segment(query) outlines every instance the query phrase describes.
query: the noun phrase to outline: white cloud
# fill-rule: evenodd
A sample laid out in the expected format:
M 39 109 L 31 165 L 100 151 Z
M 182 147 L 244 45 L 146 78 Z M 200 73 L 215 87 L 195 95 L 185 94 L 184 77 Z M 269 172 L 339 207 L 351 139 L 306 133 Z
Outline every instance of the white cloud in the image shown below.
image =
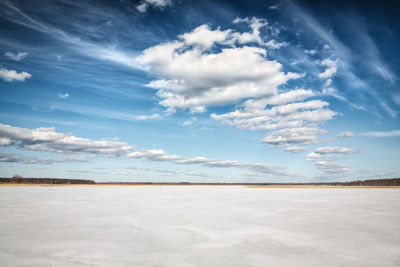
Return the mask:
M 27 52 L 19 52 L 16 54 L 9 51 L 5 53 L 5 56 L 9 59 L 15 61 L 20 61 L 29 55 L 28 54 Z
M 190 32 L 178 36 L 179 40 L 154 46 L 144 50 L 140 56 L 136 57 L 135 62 L 147 67 L 149 71 L 159 75 L 162 79 L 152 81 L 146 85 L 157 90 L 157 95 L 162 98 L 161 105 L 167 107 L 169 111 L 173 112 L 177 109 L 190 109 L 192 113 L 204 112 L 207 106 L 216 105 L 235 102 L 244 98 L 261 97 L 275 94 L 278 86 L 285 84 L 288 80 L 303 77 L 299 74 L 291 73 L 283 73 L 281 63 L 267 59 L 267 50 L 261 47 L 235 46 L 236 42 L 243 44 L 250 42 L 263 43 L 259 36 L 259 28 L 266 25 L 266 21 L 254 18 L 238 19 L 234 22 L 248 22 L 253 31 L 247 35 L 229 30 L 222 31 L 219 29 L 211 30 L 208 25 L 202 25 Z M 217 51 L 210 50 L 214 44 L 225 44 L 229 46 Z
M 293 144 L 312 144 L 317 143 L 318 136 L 327 131 L 325 131 L 316 127 L 300 127 L 296 128 L 289 128 L 276 131 L 269 134 L 261 141 L 273 145 L 278 145 L 286 143 Z
M 339 146 L 332 146 L 328 147 L 321 147 L 315 150 L 315 153 L 322 154 L 353 154 L 358 152 L 356 149 L 343 147 Z
M 1 137 L 0 140 L 0 146 L 9 146 L 13 144 L 13 140 L 9 138 L 5 137 Z
M 286 146 L 284 150 L 284 151 L 294 153 L 298 153 L 307 151 L 308 149 L 307 147 L 299 146 Z
M 272 39 L 267 42 L 260 36 L 260 29 L 265 28 L 270 31 L 271 35 L 275 36 L 279 34 L 279 29 L 275 28 L 276 27 L 269 26 L 267 20 L 254 17 L 250 18 L 246 17 L 247 18 L 237 18 L 232 22 L 236 24 L 239 23 L 247 23 L 251 29 L 251 32 L 244 32 L 240 33 L 231 31 L 230 39 L 227 44 L 232 43 L 244 44 L 251 43 L 256 43 L 260 46 L 264 46 L 273 49 L 279 49 L 288 45 L 288 43 L 284 42 L 277 42 L 276 40 Z
M 86 158 L 74 158 L 54 159 L 39 158 L 30 156 L 24 156 L 19 154 L 11 153 L 0 153 L 0 162 L 14 163 L 31 164 L 43 164 L 47 165 L 51 164 L 60 163 L 82 162 L 85 162 L 90 161 Z
M 319 135 L 327 132 L 316 127 L 315 123 L 321 123 L 334 117 L 337 113 L 328 109 L 329 103 L 321 100 L 315 100 L 303 101 L 307 98 L 315 95 L 311 90 L 297 89 L 288 92 L 265 98 L 255 100 L 253 99 L 245 101 L 236 111 L 218 115 L 212 113 L 210 117 L 216 120 L 240 129 L 261 130 L 277 130 L 269 133 L 262 141 L 275 146 L 280 146 L 284 144 L 291 144 L 295 143 L 304 144 L 310 144 L 317 143 Z M 299 152 L 305 149 L 306 148 L 286 148 L 285 151 L 292 152 Z
M 210 167 L 229 168 L 233 167 L 251 170 L 253 172 L 273 174 L 278 176 L 285 175 L 289 175 L 296 176 L 297 174 L 292 173 L 283 168 L 263 163 L 248 163 L 236 161 L 224 160 L 214 160 L 203 157 L 187 158 L 177 155 L 170 155 L 161 149 L 157 149 L 134 151 L 135 147 L 124 142 L 120 142 L 104 140 L 98 141 L 74 136 L 72 133 L 62 133 L 56 132 L 54 128 L 39 128 L 31 130 L 26 128 L 15 127 L 6 125 L 0 123 L 0 145 L 5 146 L 9 146 L 14 145 L 23 150 L 30 150 L 70 154 L 75 154 L 84 153 L 97 155 L 120 156 L 128 158 L 141 158 L 153 161 L 168 161 L 180 164 L 200 164 L 206 167 Z M 14 154 L 0 154 L 0 162 L 18 162 L 26 164 L 48 164 L 68 162 L 84 162 L 89 160 L 85 157 L 67 157 L 63 159 L 41 159 Z
M 354 132 L 350 131 L 342 131 L 344 132 L 340 132 L 337 136 L 336 134 L 336 137 L 341 138 L 347 137 L 351 137 L 355 135 Z
M 178 37 L 185 42 L 186 45 L 191 46 L 200 46 L 205 49 L 209 49 L 215 44 L 226 44 L 232 42 L 227 39 L 232 31 L 230 29 L 222 31 L 219 28 L 215 30 L 210 29 L 209 25 L 204 24 L 198 27 L 191 32 L 180 35 Z
M 187 158 L 177 155 L 169 155 L 164 151 L 160 149 L 154 149 L 152 150 L 148 150 L 136 151 L 131 153 L 126 156 L 129 158 L 143 158 L 154 161 L 169 161 L 173 162 L 177 164 L 198 164 L 206 167 L 219 168 L 231 168 L 233 167 L 243 169 L 247 169 L 257 173 L 272 174 L 280 176 L 285 175 L 297 175 L 289 172 L 286 169 L 276 166 L 269 165 L 264 163 L 247 163 L 238 161 L 228 160 L 219 160 L 209 159 L 205 157 L 201 157 Z
M 59 93 L 58 96 L 63 99 L 65 99 L 69 97 L 69 94 L 68 93 L 64 93 L 64 94 Z
M 310 50 L 304 50 L 304 53 L 309 55 L 313 55 L 317 54 L 318 51 L 314 49 Z
M 302 101 L 307 98 L 311 97 L 315 95 L 313 91 L 311 90 L 300 89 L 296 89 L 283 93 L 277 94 L 273 96 L 266 98 L 255 100 L 248 100 L 243 103 L 243 107 L 250 109 L 261 109 L 265 108 L 266 105 L 282 105 L 288 103 Z
M 195 121 L 196 123 L 197 119 L 196 117 L 193 117 L 189 120 L 187 120 L 182 123 L 182 126 L 187 126 L 192 125 Z
M 143 120 L 156 119 L 161 118 L 160 114 L 156 113 L 155 114 L 149 115 L 139 115 L 135 117 L 138 120 Z
M 178 164 L 201 164 L 208 167 L 221 168 L 227 168 L 234 167 L 239 168 L 248 169 L 254 172 L 259 173 L 281 175 L 296 175 L 292 173 L 291 174 L 286 170 L 282 168 L 262 163 L 247 163 L 236 161 L 230 161 L 228 160 L 224 161 L 218 160 L 214 160 L 203 157 L 197 157 L 195 158 L 188 158 L 182 159 L 177 161 Z
M 306 160 L 311 161 L 322 159 L 336 159 L 336 158 L 332 156 L 334 155 L 326 154 L 322 154 L 314 152 L 310 152 L 312 153 L 307 154 L 305 158 Z
M 148 150 L 136 151 L 128 154 L 126 157 L 131 158 L 145 158 L 149 160 L 156 161 L 172 161 L 182 159 L 182 157 L 177 155 L 170 155 L 165 152 L 161 149 L 151 149 L 153 150 Z
M 106 140 L 97 141 L 85 138 L 77 137 L 70 133 L 64 133 L 56 132 L 54 128 L 39 128 L 31 130 L 26 128 L 15 127 L 6 125 L 0 123 L 0 140 L 3 140 L 2 144 L 6 146 L 15 145 L 20 149 L 42 151 L 62 153 L 79 153 L 100 154 L 104 154 L 112 156 L 120 156 L 125 154 L 134 149 L 134 147 L 122 142 L 104 141 Z
M 267 47 L 272 49 L 276 49 L 276 50 L 286 46 L 289 44 L 286 42 L 277 42 L 277 41 L 273 39 L 265 43 L 265 47 L 266 45 Z
M 277 5 L 272 5 L 267 8 L 270 10 L 278 10 L 279 8 L 279 6 Z
M 390 131 L 372 131 L 365 133 L 364 133 L 361 135 L 372 137 L 382 138 L 387 137 L 396 137 L 400 136 L 400 130 L 392 130 Z
M 316 161 L 315 166 L 323 172 L 322 176 L 329 174 L 336 173 L 340 173 L 349 171 L 349 167 L 344 164 L 336 162 L 337 158 L 334 154 L 350 154 L 359 153 L 356 149 L 339 146 L 328 146 L 326 147 L 322 147 L 318 148 L 313 152 L 309 153 L 305 158 L 306 160 L 311 161 Z
M 136 6 L 137 11 L 138 11 L 141 13 L 143 13 L 147 11 L 150 7 L 154 7 L 159 9 L 163 9 L 168 6 L 172 6 L 172 0 L 142 0 L 139 5 Z
M 326 67 L 325 71 L 319 74 L 318 77 L 323 79 L 327 79 L 332 77 L 337 71 L 337 60 L 332 60 L 328 58 L 326 59 L 324 59 L 321 63 L 322 66 Z
M 26 72 L 18 72 L 14 70 L 9 70 L 2 68 L 0 70 L 0 78 L 7 82 L 18 81 L 25 81 L 25 80 L 30 78 L 32 75 Z
M 340 163 L 329 161 L 317 161 L 316 164 L 317 168 L 321 170 L 326 173 L 341 173 L 349 171 L 349 167 L 347 165 Z
M 258 43 L 259 45 L 263 45 L 264 43 L 263 39 L 260 36 L 260 29 L 268 25 L 268 22 L 264 19 L 262 19 L 254 17 L 250 18 L 246 17 L 247 18 L 237 18 L 232 22 L 235 23 L 247 23 L 250 27 L 252 31 L 250 32 L 245 32 L 241 33 L 237 32 L 232 33 L 232 39 L 240 44 L 253 43 Z

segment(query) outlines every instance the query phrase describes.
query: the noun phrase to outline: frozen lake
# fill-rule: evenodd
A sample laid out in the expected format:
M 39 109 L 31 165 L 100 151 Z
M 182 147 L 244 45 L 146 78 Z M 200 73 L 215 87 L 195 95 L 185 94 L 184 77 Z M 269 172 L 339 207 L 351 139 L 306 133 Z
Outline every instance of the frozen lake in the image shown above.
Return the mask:
M 139 186 L 135 187 L 107 186 L 0 186 L 0 266 L 7 266 L 171 266 L 176 267 L 205 266 L 400 266 L 400 189 L 392 189 L 252 188 L 237 186 Z

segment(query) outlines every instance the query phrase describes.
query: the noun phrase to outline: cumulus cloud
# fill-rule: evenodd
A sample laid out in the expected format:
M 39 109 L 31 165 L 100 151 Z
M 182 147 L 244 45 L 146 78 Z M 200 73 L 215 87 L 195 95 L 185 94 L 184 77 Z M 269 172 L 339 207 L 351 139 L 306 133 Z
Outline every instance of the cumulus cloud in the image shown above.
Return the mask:
M 262 108 L 260 109 L 265 108 L 266 105 L 281 105 L 294 102 L 302 101 L 306 99 L 315 95 L 315 93 L 311 90 L 300 89 L 296 89 L 283 93 L 277 94 L 273 96 L 266 98 L 255 100 L 248 100 L 243 103 L 243 106 L 247 108 L 258 108 L 256 109 Z
M 317 160 L 323 158 L 337 159 L 331 154 L 351 154 L 358 153 L 358 150 L 351 148 L 344 147 L 340 146 L 325 146 L 327 147 L 322 147 L 318 148 L 313 152 L 309 153 L 306 157 L 306 160 Z
M 204 49 L 210 49 L 213 45 L 218 44 L 226 44 L 232 42 L 227 40 L 232 31 L 230 29 L 222 31 L 220 29 L 212 30 L 209 25 L 204 24 L 196 28 L 191 32 L 185 33 L 178 36 L 181 40 L 183 40 L 186 45 L 191 46 L 199 46 Z
M 154 46 L 143 51 L 140 56 L 136 57 L 135 62 L 148 68 L 149 71 L 158 75 L 163 78 L 149 82 L 147 86 L 157 90 L 157 95 L 162 98 L 160 104 L 166 107 L 169 111 L 173 112 L 177 109 L 190 109 L 192 113 L 199 113 L 204 112 L 207 106 L 231 103 L 244 98 L 261 97 L 275 94 L 278 86 L 285 84 L 288 80 L 303 77 L 298 73 L 283 73 L 281 64 L 267 58 L 267 50 L 263 47 L 248 46 L 243 44 L 252 43 L 265 44 L 259 35 L 259 29 L 268 23 L 264 20 L 253 18 L 238 19 L 233 22 L 247 22 L 253 31 L 241 33 L 229 29 L 225 30 L 217 29 L 213 30 L 207 25 L 202 25 L 190 32 L 178 36 L 178 40 Z M 225 45 L 221 50 L 215 51 L 211 48 L 216 44 Z
M 137 11 L 141 12 L 139 13 L 144 13 L 151 7 L 157 8 L 159 9 L 163 9 L 168 6 L 172 6 L 172 0 L 142 0 L 139 5 L 136 6 Z
M 392 130 L 390 131 L 372 131 L 365 133 L 364 133 L 361 135 L 372 137 L 382 138 L 387 137 L 396 137 L 400 136 L 400 130 Z
M 260 29 L 263 27 L 267 26 L 268 24 L 267 20 L 254 17 L 250 18 L 245 17 L 247 18 L 237 18 L 232 22 L 235 23 L 246 23 L 250 26 L 251 30 L 251 32 L 245 32 L 241 33 L 237 32 L 232 33 L 232 39 L 240 44 L 253 43 L 258 43 L 258 44 L 263 46 L 264 42 L 260 35 Z
M 341 173 L 349 171 L 349 167 L 344 164 L 336 162 L 337 158 L 333 155 L 338 154 L 351 154 L 358 153 L 358 150 L 351 148 L 344 147 L 340 146 L 328 146 L 324 147 L 317 148 L 314 153 L 313 151 L 306 156 L 306 160 L 313 161 L 318 161 L 314 164 L 318 169 L 322 171 L 322 176 L 325 175 L 335 173 Z
M 266 46 L 269 48 L 276 50 L 289 45 L 288 44 L 287 42 L 277 42 L 277 41 L 273 39 L 274 40 L 271 40 L 265 43 L 265 47 Z
M 262 141 L 262 142 L 274 145 L 279 145 L 284 143 L 295 144 L 312 144 L 317 143 L 318 136 L 326 131 L 323 130 L 316 127 L 300 127 L 296 128 L 288 128 L 273 132 L 266 136 Z
M 347 137 L 351 137 L 355 135 L 354 132 L 350 131 L 342 131 L 344 132 L 340 132 L 337 136 L 336 134 L 336 137 L 341 138 Z
M 325 108 L 330 104 L 320 100 L 313 100 L 302 102 L 285 104 L 274 106 L 270 108 L 266 108 L 266 103 L 270 100 L 274 100 L 274 98 L 269 98 L 271 99 L 252 100 L 244 102 L 242 106 L 245 107 L 234 111 L 219 115 L 215 114 L 211 114 L 211 118 L 237 127 L 241 129 L 264 129 L 268 130 L 289 127 L 296 127 L 304 125 L 304 121 L 315 122 L 321 122 L 332 118 L 337 113 Z M 277 96 L 275 99 L 280 99 Z
M 7 82 L 20 81 L 25 81 L 25 80 L 30 78 L 32 75 L 26 72 L 18 72 L 14 70 L 10 70 L 3 68 L 1 68 L 0 71 L 0 78 Z
M 223 114 L 211 114 L 211 118 L 240 129 L 261 130 L 267 130 L 271 132 L 261 141 L 271 145 L 286 148 L 285 151 L 292 152 L 298 152 L 305 151 L 305 148 L 289 148 L 281 145 L 290 144 L 312 144 L 317 143 L 318 137 L 327 131 L 318 128 L 316 124 L 332 119 L 337 113 L 327 108 L 330 103 L 319 100 L 304 100 L 315 95 L 312 90 L 296 89 L 291 91 L 260 99 L 251 99 L 243 102 L 237 110 Z
M 324 59 L 321 63 L 321 65 L 325 67 L 325 71 L 319 74 L 318 77 L 323 79 L 327 79 L 332 77 L 337 71 L 337 60 L 332 60 L 328 58 L 326 59 Z
M 120 156 L 125 154 L 134 149 L 134 147 L 122 142 L 105 141 L 105 140 L 98 141 L 74 136 L 72 133 L 64 133 L 56 132 L 55 128 L 39 128 L 31 130 L 26 128 L 15 127 L 7 125 L 0 124 L 0 139 L 3 146 L 7 146 L 16 145 L 21 149 L 52 152 L 63 153 L 78 153 L 103 154 L 113 156 Z
M 29 55 L 28 54 L 27 52 L 23 52 L 13 53 L 9 51 L 5 53 L 5 56 L 9 59 L 15 61 L 20 61 Z

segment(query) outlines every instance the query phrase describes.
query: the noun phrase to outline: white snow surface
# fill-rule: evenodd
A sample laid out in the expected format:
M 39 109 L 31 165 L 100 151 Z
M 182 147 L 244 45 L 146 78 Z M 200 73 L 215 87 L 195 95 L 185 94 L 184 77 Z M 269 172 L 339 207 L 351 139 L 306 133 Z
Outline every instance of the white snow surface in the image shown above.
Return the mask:
M 0 266 L 171 266 L 175 267 L 208 266 L 400 266 L 400 189 L 318 188 L 251 188 L 243 186 L 22 186 L 1 186 L 0 191 Z

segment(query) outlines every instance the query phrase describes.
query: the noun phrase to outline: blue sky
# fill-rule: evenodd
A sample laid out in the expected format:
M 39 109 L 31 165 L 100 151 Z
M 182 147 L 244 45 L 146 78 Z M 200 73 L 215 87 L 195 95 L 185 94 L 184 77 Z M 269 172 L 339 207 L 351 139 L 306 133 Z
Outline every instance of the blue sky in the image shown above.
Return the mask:
M 400 63 L 399 7 L 391 1 L 320 1 L 184 1 L 165 0 L 117 1 L 6 1 L 0 2 L 0 176 L 51 177 L 86 178 L 98 181 L 281 182 L 340 181 L 396 177 L 400 176 L 400 107 L 399 70 Z

